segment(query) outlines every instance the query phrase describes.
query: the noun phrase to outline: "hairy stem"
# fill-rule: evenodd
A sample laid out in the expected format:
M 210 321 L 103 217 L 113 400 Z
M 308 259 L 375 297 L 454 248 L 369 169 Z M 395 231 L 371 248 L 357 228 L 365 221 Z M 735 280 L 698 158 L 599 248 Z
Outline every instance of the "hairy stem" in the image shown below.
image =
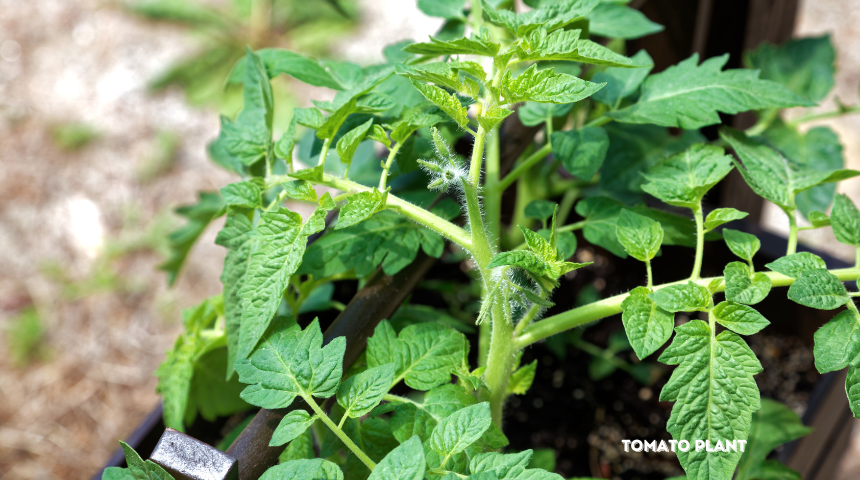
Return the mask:
M 690 280 L 698 280 L 700 277 L 703 257 L 704 241 L 704 234 L 703 213 L 700 201 L 697 207 L 693 210 L 696 226 L 696 240 L 697 240 L 694 265 Z
M 621 303 L 628 297 L 629 293 L 623 293 L 580 307 L 552 316 L 526 327 L 521 334 L 515 340 L 516 349 L 520 349 L 553 335 L 582 325 L 621 313 Z M 834 269 L 829 271 L 843 281 L 852 281 L 860 276 L 860 267 Z M 763 272 L 769 277 L 774 287 L 790 286 L 796 279 L 775 272 Z M 695 283 L 707 288 L 711 281 L 724 278 L 722 277 L 694 279 Z M 688 279 L 659 285 L 653 288 L 657 290 L 672 285 L 686 283 Z M 724 291 L 726 282 L 722 282 L 714 291 L 714 293 Z
M 502 421 L 502 409 L 507 393 L 508 382 L 511 374 L 516 351 L 512 326 L 503 315 L 498 318 L 494 311 L 492 326 L 492 333 L 487 368 L 485 372 L 484 379 L 490 391 L 490 404 L 492 417 L 497 426 L 501 427 Z
M 396 155 L 401 147 L 401 143 L 397 142 L 391 149 L 384 165 L 383 171 L 380 177 L 379 188 L 378 188 L 380 192 L 384 192 L 386 187 L 387 179 L 389 172 L 391 166 Z
M 347 447 L 354 454 L 372 471 L 373 471 L 376 465 L 342 430 L 338 425 L 336 425 L 311 397 L 303 397 L 311 408 L 319 417 L 331 430 Z
M 529 311 L 527 312 L 516 326 L 513 332 L 515 336 L 520 335 L 525 328 L 528 327 L 540 311 L 541 307 L 537 304 L 533 304 Z

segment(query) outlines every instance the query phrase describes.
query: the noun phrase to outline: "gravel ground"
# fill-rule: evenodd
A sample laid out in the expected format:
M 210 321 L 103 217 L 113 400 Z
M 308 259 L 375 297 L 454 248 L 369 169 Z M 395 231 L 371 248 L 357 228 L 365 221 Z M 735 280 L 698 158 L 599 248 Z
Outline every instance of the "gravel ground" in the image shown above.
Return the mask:
M 163 234 L 181 221 L 165 213 L 177 205 L 194 202 L 198 190 L 215 190 L 232 180 L 230 175 L 209 163 L 204 147 L 218 132 L 217 112 L 189 107 L 178 90 L 155 95 L 148 92 L 145 81 L 195 48 L 190 37 L 177 27 L 138 20 L 106 0 L 0 0 L 0 327 L 8 337 L 13 320 L 27 307 L 34 306 L 46 331 L 43 359 L 22 367 L 12 364 L 5 342 L 0 342 L 0 469 L 1 479 L 88 478 L 157 403 L 153 373 L 180 329 L 179 311 L 220 290 L 219 276 L 224 250 L 212 243 L 220 224 L 210 227 L 193 251 L 175 288 L 167 289 L 164 273 L 157 271 Z M 362 12 L 370 29 L 342 42 L 344 57 L 363 62 L 379 60 L 382 45 L 401 39 L 431 34 L 439 22 L 403 11 L 415 9 L 414 3 L 364 1 Z M 173 165 L 166 173 L 150 181 L 141 177 L 156 147 L 158 132 L 172 132 L 182 140 Z M 92 127 L 100 137 L 76 152 L 61 151 L 52 141 L 51 128 L 70 122 L 82 122 Z M 306 92 L 294 94 L 308 103 Z
M 220 290 L 218 279 L 223 251 L 212 243 L 219 225 L 212 226 L 194 249 L 176 287 L 168 290 L 163 273 L 156 271 L 164 241 L 157 240 L 179 220 L 164 213 L 177 205 L 194 201 L 197 190 L 214 190 L 231 181 L 231 176 L 215 167 L 206 159 L 205 146 L 218 132 L 216 112 L 188 106 L 178 90 L 152 96 L 145 88 L 146 80 L 195 48 L 191 39 L 176 27 L 141 21 L 120 10 L 111 0 L 0 0 L 0 331 L 7 337 L 13 321 L 27 308 L 34 307 L 46 331 L 42 358 L 23 367 L 12 363 L 5 342 L 0 342 L 0 469 L 1 479 L 88 478 L 117 445 L 158 402 L 152 373 L 179 330 L 179 311 Z M 848 104 L 857 102 L 860 79 L 860 51 L 846 46 L 860 44 L 860 13 L 855 0 L 802 1 L 799 36 L 833 32 L 839 53 L 838 96 Z M 405 38 L 421 38 L 435 30 L 439 22 L 414 14 L 414 2 L 361 0 L 363 29 L 337 46 L 343 57 L 365 63 L 379 60 L 381 46 Z M 160 177 L 145 180 L 140 171 L 149 168 L 159 132 L 174 132 L 181 140 L 174 164 Z M 84 122 L 100 135 L 94 142 L 75 152 L 60 150 L 52 140 L 51 129 L 69 122 Z M 860 168 L 860 116 L 825 122 L 840 133 L 850 167 Z M 854 258 L 831 239 L 806 237 L 845 257 Z M 843 479 L 855 478 L 858 454 L 844 464 Z M 860 202 L 860 180 L 845 185 L 845 191 Z M 853 448 L 860 453 L 860 433 Z M 766 219 L 777 218 L 766 208 Z

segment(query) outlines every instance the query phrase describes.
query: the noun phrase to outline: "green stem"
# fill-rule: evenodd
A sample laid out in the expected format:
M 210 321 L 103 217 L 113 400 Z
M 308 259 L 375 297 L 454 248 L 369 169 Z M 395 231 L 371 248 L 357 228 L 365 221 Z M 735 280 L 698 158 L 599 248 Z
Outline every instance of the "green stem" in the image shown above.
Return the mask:
M 700 277 L 703 257 L 704 241 L 704 234 L 703 213 L 700 201 L 697 207 L 693 209 L 696 226 L 696 240 L 697 240 L 694 265 L 690 280 L 698 280 Z
M 534 304 L 524 316 L 516 326 L 513 333 L 516 336 L 520 335 L 525 328 L 530 325 L 533 320 L 537 315 L 540 310 L 541 306 Z
M 498 187 L 500 179 L 500 156 L 499 131 L 498 126 L 491 131 L 487 140 L 486 147 L 487 153 L 485 162 L 486 168 L 484 191 L 484 199 L 485 219 L 491 242 L 497 248 L 501 229 L 501 201 L 502 191 Z
M 789 226 L 790 228 L 788 241 L 787 256 L 796 252 L 798 236 L 798 228 L 797 223 L 796 214 L 794 209 L 788 209 L 784 211 L 789 216 Z
M 384 165 L 383 171 L 381 174 L 378 188 L 380 192 L 384 192 L 386 187 L 387 179 L 389 172 L 391 166 L 396 155 L 401 147 L 401 143 L 397 142 L 391 149 Z
M 646 266 L 647 278 L 647 288 L 651 289 L 653 287 L 653 283 L 652 270 L 651 263 L 650 259 L 645 261 Z
M 501 427 L 502 421 L 502 409 L 507 393 L 508 382 L 511 374 L 516 351 L 512 326 L 503 315 L 498 318 L 494 312 L 492 327 L 492 333 L 488 358 L 487 368 L 485 372 L 484 379 L 490 391 L 490 404 L 492 417 L 497 426 Z
M 536 342 L 561 332 L 592 322 L 621 313 L 621 303 L 628 297 L 629 293 L 624 293 L 560 313 L 535 323 L 523 330 L 522 334 L 515 339 L 515 351 L 526 347 Z M 842 281 L 852 281 L 860 277 L 860 267 L 829 270 Z M 770 278 L 773 286 L 778 287 L 789 286 L 794 283 L 795 279 L 775 272 L 762 272 Z M 722 277 L 694 279 L 693 282 L 707 288 L 711 281 L 724 278 Z M 657 290 L 668 286 L 686 283 L 689 279 L 663 284 L 653 288 Z M 714 290 L 714 294 L 725 290 L 725 281 Z
M 582 229 L 587 223 L 587 219 L 582 221 L 576 222 L 571 224 L 560 227 L 555 230 L 558 232 L 573 231 Z
M 332 139 L 328 138 L 324 140 L 321 150 L 318 162 L 318 166 L 324 166 L 325 162 Z
M 827 112 L 807 115 L 788 122 L 787 123 L 789 126 L 796 127 L 798 124 L 811 121 L 836 117 L 849 114 L 860 113 L 860 105 L 856 105 L 851 107 L 843 108 Z
M 610 122 L 614 120 L 613 119 L 609 117 L 605 116 L 601 116 L 585 124 L 584 127 L 588 127 L 601 126 Z
M 857 247 L 855 251 L 855 267 L 860 267 L 860 247 Z
M 389 193 L 387 197 L 386 208 L 394 210 L 406 217 L 430 229 L 456 243 L 466 250 L 471 252 L 472 248 L 470 236 L 464 229 L 422 208 L 412 204 L 394 195 Z M 370 188 L 352 181 L 336 177 L 325 173 L 322 180 L 316 183 L 334 188 L 346 192 L 353 192 L 370 191 Z M 270 182 L 272 186 L 290 181 L 293 177 L 274 175 Z
M 354 454 L 355 454 L 372 472 L 377 465 L 347 436 L 338 425 L 336 425 L 311 397 L 303 397 L 308 404 L 319 417 L 331 430 L 347 447 Z
M 543 147 L 533 153 L 523 161 L 521 162 L 498 183 L 498 192 L 503 192 L 521 176 L 525 172 L 529 170 L 533 166 L 542 160 L 552 152 L 552 147 L 548 141 Z

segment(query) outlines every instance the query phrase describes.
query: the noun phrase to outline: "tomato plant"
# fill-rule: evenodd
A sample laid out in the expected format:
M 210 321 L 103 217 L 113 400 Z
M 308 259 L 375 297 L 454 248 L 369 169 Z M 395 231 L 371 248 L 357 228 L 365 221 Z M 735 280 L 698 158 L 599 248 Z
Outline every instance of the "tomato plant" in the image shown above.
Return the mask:
M 764 459 L 773 448 L 806 432 L 793 412 L 773 401 L 762 401 L 754 377 L 762 367 L 744 339 L 770 325 L 754 306 L 780 287 L 787 287 L 787 299 L 812 308 L 841 311 L 815 334 L 815 365 L 821 373 L 849 367 L 846 389 L 853 412 L 860 416 L 860 314 L 843 282 L 860 278 L 860 265 L 833 270 L 812 253 L 797 252 L 798 230 L 832 227 L 838 241 L 860 248 L 860 210 L 833 185 L 860 172 L 844 169 L 838 138 L 827 127 L 801 132 L 797 124 L 821 114 L 785 123 L 778 114 L 782 108 L 814 106 L 833 86 L 833 50 L 828 38 L 798 40 L 780 48 L 766 45 L 747 57 L 755 69 L 724 69 L 728 55 L 701 60 L 695 55 L 657 74 L 646 51 L 626 56 L 621 42 L 597 43 L 592 37 L 627 39 L 661 30 L 623 2 L 591 0 L 530 0 L 531 9 L 520 13 L 484 0 L 418 1 L 425 13 L 448 19 L 439 38 L 386 46 L 384 63 L 367 67 L 311 58 L 280 49 L 249 50 L 230 75 L 243 80 L 244 107 L 235 119 L 223 117 L 219 136 L 209 149 L 217 162 L 241 178 L 183 211 L 192 221 L 172 237 L 177 251 L 170 268 L 175 275 L 193 241 L 212 218 L 227 215 L 216 242 L 226 248 L 222 294 L 186 312 L 183 332 L 158 373 L 167 424 L 180 430 L 199 413 L 208 418 L 249 408 L 282 409 L 304 403 L 284 416 L 269 445 L 287 447 L 281 461 L 262 478 L 549 479 L 561 476 L 529 465 L 532 451 L 508 452 L 503 405 L 512 396 L 528 391 L 538 364 L 520 365 L 523 350 L 551 336 L 620 314 L 628 342 L 640 360 L 659 352 L 658 361 L 675 367 L 658 400 L 675 403 L 667 426 L 674 443 L 709 446 L 675 451 L 689 479 L 794 478 L 786 466 Z M 379 322 L 361 360 L 344 371 L 345 338 L 324 343 L 319 321 L 298 325 L 297 314 L 344 307 L 332 298 L 333 282 L 364 281 L 378 269 L 392 276 L 414 261 L 419 253 L 468 265 L 472 288 L 481 301 L 472 309 L 413 308 L 411 320 Z M 759 272 L 752 261 L 761 244 L 754 235 L 722 226 L 748 214 L 731 208 L 709 209 L 703 198 L 735 168 L 752 190 L 784 210 L 790 230 L 786 254 Z M 573 261 L 581 238 L 620 257 L 631 256 L 642 263 L 640 287 L 547 316 L 560 282 L 591 263 Z M 336 91 L 333 99 L 294 110 L 289 129 L 274 135 L 271 78 L 281 74 Z M 693 251 L 689 277 L 656 285 L 651 263 L 665 245 L 685 245 Z M 515 112 L 526 127 L 539 127 L 509 171 L 501 162 L 502 128 Z M 737 258 L 717 277 L 701 277 L 705 241 L 724 241 Z M 720 115 L 756 110 L 759 121 L 745 132 L 722 126 L 710 141 L 700 129 L 721 123 Z M 167 475 L 130 453 L 133 475 Z M 468 330 L 476 331 L 477 363 L 470 363 Z M 515 188 L 513 207 L 503 216 L 503 194 Z M 451 34 L 450 24 L 469 28 L 469 36 Z M 311 207 L 304 216 L 290 209 L 299 201 Z M 694 318 L 676 326 L 679 311 Z M 835 115 L 857 110 L 843 106 Z

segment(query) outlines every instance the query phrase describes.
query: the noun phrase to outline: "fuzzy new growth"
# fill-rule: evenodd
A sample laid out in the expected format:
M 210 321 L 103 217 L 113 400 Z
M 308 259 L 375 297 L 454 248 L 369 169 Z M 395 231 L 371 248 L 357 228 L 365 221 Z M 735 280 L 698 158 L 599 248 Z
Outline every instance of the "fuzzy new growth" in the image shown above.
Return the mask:
M 436 152 L 435 158 L 429 161 L 420 159 L 417 161 L 421 168 L 430 175 L 431 181 L 428 185 L 428 189 L 446 192 L 452 185 L 462 192 L 462 182 L 468 178 L 468 169 L 452 151 L 440 134 L 438 130 L 434 127 L 431 131 Z

